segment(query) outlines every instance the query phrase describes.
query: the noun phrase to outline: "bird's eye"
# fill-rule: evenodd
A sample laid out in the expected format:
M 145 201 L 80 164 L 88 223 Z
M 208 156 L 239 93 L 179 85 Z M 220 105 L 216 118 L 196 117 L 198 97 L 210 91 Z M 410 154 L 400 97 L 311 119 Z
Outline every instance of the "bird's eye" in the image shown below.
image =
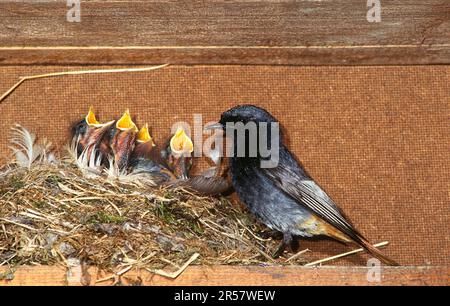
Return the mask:
M 76 134 L 80 134 L 81 135 L 85 133 L 86 131 L 86 125 L 84 123 L 80 123 L 78 124 L 73 128 L 73 132 Z

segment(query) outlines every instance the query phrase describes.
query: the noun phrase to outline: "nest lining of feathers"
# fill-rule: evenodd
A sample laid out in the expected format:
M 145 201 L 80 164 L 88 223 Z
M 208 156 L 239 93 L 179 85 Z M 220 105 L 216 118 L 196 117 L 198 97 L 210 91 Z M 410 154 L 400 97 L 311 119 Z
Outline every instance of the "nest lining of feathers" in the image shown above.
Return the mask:
M 51 265 L 59 263 L 65 265 L 70 258 L 76 258 L 84 263 L 108 270 L 129 266 L 151 269 L 164 269 L 171 265 L 180 266 L 198 252 L 198 257 L 192 264 L 211 265 L 215 264 L 238 265 L 281 264 L 294 264 L 305 263 L 301 255 L 288 261 L 284 258 L 272 259 L 270 255 L 276 250 L 279 242 L 271 238 L 263 238 L 266 228 L 258 224 L 242 206 L 224 197 L 219 198 L 200 196 L 182 188 L 153 187 L 135 180 L 118 180 L 105 176 L 86 175 L 72 155 L 61 152 L 58 158 L 50 150 L 51 145 L 46 142 L 37 143 L 34 135 L 17 125 L 12 143 L 15 160 L 0 169 L 0 266 L 33 265 L 38 264 Z

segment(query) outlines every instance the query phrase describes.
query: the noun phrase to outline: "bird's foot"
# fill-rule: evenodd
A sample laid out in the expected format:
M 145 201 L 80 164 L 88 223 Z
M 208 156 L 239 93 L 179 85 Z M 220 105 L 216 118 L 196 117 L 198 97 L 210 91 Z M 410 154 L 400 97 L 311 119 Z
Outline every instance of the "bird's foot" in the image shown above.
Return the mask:
M 298 240 L 294 239 L 292 235 L 284 232 L 283 236 L 283 240 L 280 245 L 275 252 L 274 252 L 272 256 L 274 259 L 280 257 L 284 252 L 287 248 L 294 252 L 299 248 L 299 244 Z

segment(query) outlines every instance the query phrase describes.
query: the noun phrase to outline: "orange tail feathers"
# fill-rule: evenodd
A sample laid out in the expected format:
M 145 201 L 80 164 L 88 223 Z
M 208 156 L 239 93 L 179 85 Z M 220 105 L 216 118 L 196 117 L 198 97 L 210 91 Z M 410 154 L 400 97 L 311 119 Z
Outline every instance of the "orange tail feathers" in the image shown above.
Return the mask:
M 362 237 L 361 242 L 356 242 L 360 245 L 365 249 L 372 255 L 383 262 L 384 263 L 391 266 L 400 266 L 400 264 L 385 255 L 379 250 L 372 245 L 366 240 Z
M 342 242 L 347 243 L 355 243 L 362 247 L 366 250 L 372 255 L 384 263 L 391 266 L 399 266 L 400 264 L 386 256 L 379 250 L 375 247 L 370 244 L 365 238 L 358 235 L 358 239 L 352 239 L 343 233 L 332 226 L 328 224 L 323 224 L 322 229 L 326 235 Z

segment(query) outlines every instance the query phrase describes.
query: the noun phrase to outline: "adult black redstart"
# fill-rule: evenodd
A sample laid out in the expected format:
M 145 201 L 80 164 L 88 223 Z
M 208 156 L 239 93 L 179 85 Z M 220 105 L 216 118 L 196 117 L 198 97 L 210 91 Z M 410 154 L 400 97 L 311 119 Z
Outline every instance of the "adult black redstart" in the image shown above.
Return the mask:
M 352 226 L 334 202 L 305 171 L 284 144 L 281 133 L 274 134 L 272 127 L 277 125 L 278 121 L 264 109 L 251 105 L 244 105 L 235 107 L 223 113 L 218 124 L 209 125 L 206 129 L 217 128 L 224 128 L 227 136 L 234 137 L 232 155 L 230 159 L 230 171 L 232 184 L 239 198 L 256 217 L 267 226 L 283 233 L 283 241 L 274 256 L 278 256 L 282 254 L 286 246 L 290 246 L 295 236 L 308 237 L 324 235 L 346 243 L 356 243 L 385 263 L 391 265 L 399 265 L 383 254 L 369 243 L 367 239 Z M 260 146 L 264 134 L 268 139 L 263 141 L 271 147 L 278 147 L 276 166 L 261 166 L 272 157 L 263 153 Z M 251 134 L 250 129 L 235 128 L 239 126 L 256 126 L 256 133 Z M 243 143 L 245 146 L 243 155 L 240 150 Z M 253 148 L 257 154 L 250 154 Z

